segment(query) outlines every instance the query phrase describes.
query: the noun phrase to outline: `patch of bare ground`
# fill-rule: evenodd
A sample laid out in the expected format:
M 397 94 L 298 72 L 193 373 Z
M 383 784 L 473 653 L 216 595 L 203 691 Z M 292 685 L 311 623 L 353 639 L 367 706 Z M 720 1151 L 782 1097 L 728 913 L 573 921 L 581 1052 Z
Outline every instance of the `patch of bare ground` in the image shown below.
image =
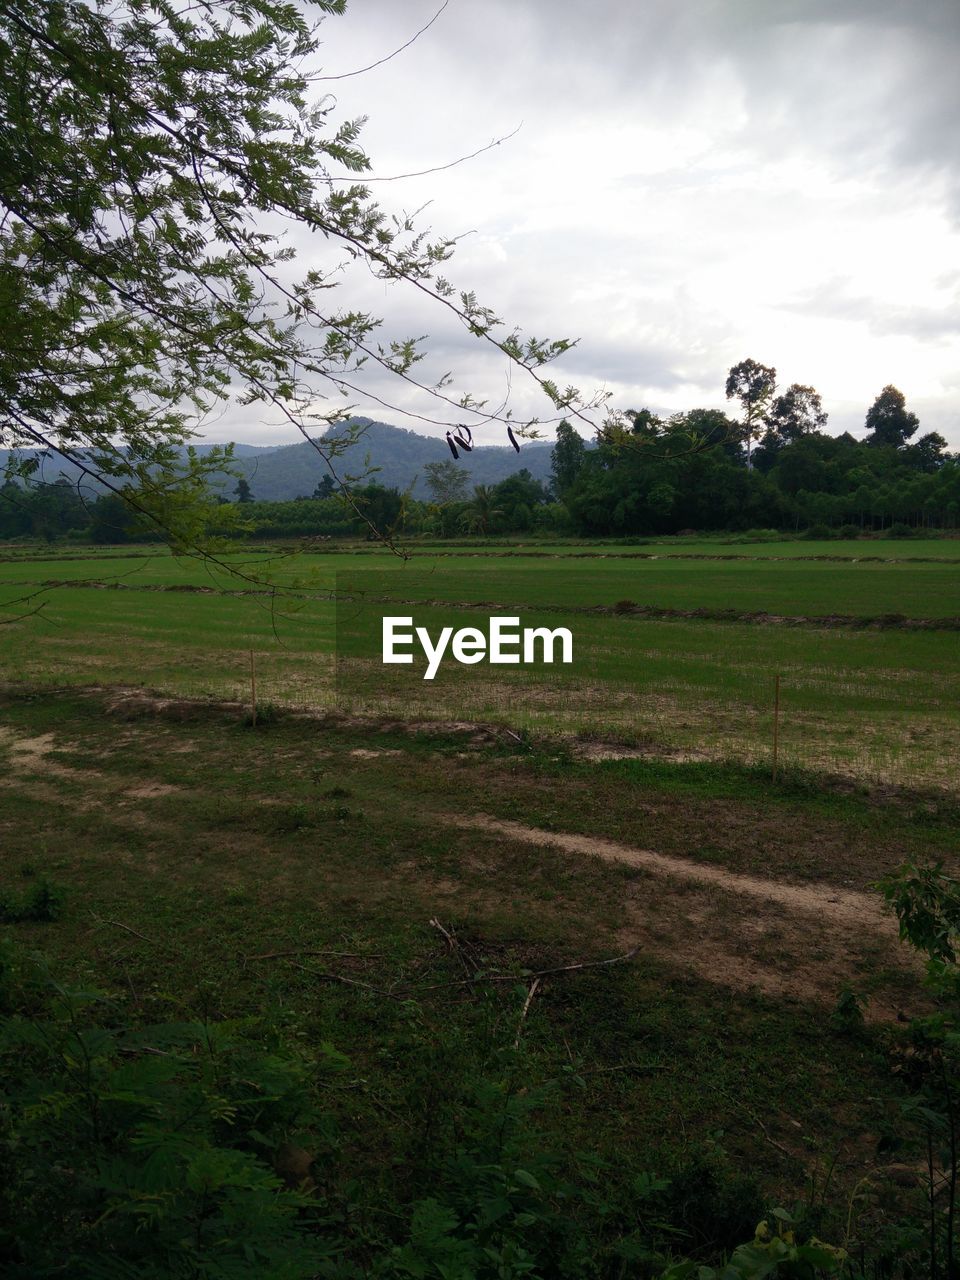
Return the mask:
M 47 733 L 31 737 L 18 736 L 4 726 L 0 726 L 0 748 L 6 747 L 9 753 L 10 777 L 0 780 L 0 787 L 23 786 L 25 782 L 33 799 L 47 803 L 64 804 L 68 801 L 48 780 L 77 780 L 98 786 L 98 794 L 70 795 L 69 804 L 72 809 L 86 811 L 111 807 L 116 817 L 116 802 L 139 801 L 160 798 L 180 792 L 182 788 L 154 780 L 146 780 L 132 787 L 118 789 L 101 770 L 89 766 L 79 769 L 49 759 L 50 753 L 59 749 L 55 734 Z M 97 759 L 107 758 L 112 752 L 95 752 Z
M 123 794 L 127 797 L 133 799 L 148 799 L 159 798 L 179 793 L 182 789 L 176 786 L 159 782 L 146 782 L 132 788 L 127 789 Z
M 719 986 L 831 1008 L 845 983 L 861 989 L 882 969 L 898 985 L 914 986 L 923 969 L 899 943 L 896 924 L 875 896 L 822 883 L 800 884 L 743 874 L 599 837 L 548 831 L 480 814 L 469 816 L 446 815 L 444 820 L 458 826 L 629 867 L 645 873 L 625 889 L 629 921 L 621 940 Z M 865 1016 L 874 1021 L 890 1021 L 902 1012 L 896 992 L 875 990 Z
M 10 755 L 10 771 L 15 774 L 40 774 L 50 777 L 77 778 L 86 776 L 82 772 L 48 759 L 49 753 L 55 749 L 56 738 L 52 732 L 30 737 L 18 736 L 5 727 L 0 726 L 0 748 L 6 747 Z

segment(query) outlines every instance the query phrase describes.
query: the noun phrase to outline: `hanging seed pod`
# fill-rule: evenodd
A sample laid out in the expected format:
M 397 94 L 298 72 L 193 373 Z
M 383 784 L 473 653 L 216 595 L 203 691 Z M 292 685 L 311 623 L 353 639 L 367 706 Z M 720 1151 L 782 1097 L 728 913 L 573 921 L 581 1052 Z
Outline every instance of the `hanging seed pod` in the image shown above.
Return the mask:
M 458 459 L 459 455 L 456 447 L 449 431 L 446 434 L 446 440 L 454 459 Z
M 464 424 L 457 424 L 457 428 L 455 438 L 457 443 L 468 449 L 472 449 L 473 445 L 472 432 L 470 428 Z
M 517 453 L 520 453 L 520 446 L 511 427 L 508 425 L 507 430 L 508 439 Z

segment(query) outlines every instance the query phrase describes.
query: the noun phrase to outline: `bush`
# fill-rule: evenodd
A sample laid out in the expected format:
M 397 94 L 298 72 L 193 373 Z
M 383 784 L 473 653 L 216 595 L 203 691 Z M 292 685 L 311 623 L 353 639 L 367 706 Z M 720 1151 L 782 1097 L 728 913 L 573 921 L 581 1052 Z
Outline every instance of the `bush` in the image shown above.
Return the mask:
M 37 1015 L 8 1017 L 0 1035 L 5 1097 L 0 1120 L 0 1269 L 9 1280 L 34 1280 L 55 1275 L 107 1280 L 268 1276 L 288 1280 L 333 1274 L 326 1268 L 341 1244 L 324 1226 L 323 1202 L 286 1187 L 271 1162 L 288 1133 L 314 1121 L 309 1084 L 314 1073 L 338 1069 L 337 1055 L 320 1053 L 313 1060 L 283 1044 L 268 1045 L 269 1031 L 236 1024 L 187 1023 L 130 1029 L 101 995 L 47 986 L 47 997 Z

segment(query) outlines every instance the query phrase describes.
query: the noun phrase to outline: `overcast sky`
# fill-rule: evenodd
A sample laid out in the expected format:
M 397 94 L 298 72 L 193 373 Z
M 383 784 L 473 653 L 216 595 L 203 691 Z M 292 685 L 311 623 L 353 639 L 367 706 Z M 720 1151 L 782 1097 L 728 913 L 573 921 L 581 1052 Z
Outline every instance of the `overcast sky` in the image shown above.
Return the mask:
M 443 165 L 517 129 L 513 137 L 473 160 L 423 178 L 380 184 L 373 190 L 390 210 L 425 208 L 418 221 L 438 233 L 464 237 L 445 274 L 529 335 L 579 338 L 579 346 L 553 369 L 558 382 L 612 393 L 611 406 L 659 411 L 728 406 L 722 391 L 729 366 L 748 356 L 777 367 L 779 383 L 812 383 L 830 414 L 828 430 L 862 434 L 865 410 L 887 382 L 901 388 L 925 431 L 938 430 L 960 449 L 960 0 L 482 0 L 450 0 L 438 18 L 409 48 L 374 71 L 318 84 L 336 96 L 340 114 L 370 116 L 361 138 L 380 177 Z M 430 333 L 433 354 L 419 370 L 426 381 L 450 369 L 456 391 L 510 399 L 516 417 L 553 417 L 552 408 L 526 376 L 516 371 L 508 388 L 504 361 L 406 290 L 349 275 L 342 299 L 390 317 L 383 336 Z M 347 15 L 324 22 L 323 72 L 334 77 L 370 64 L 403 44 L 436 13 L 440 0 L 350 0 Z M 459 417 L 412 390 L 371 376 L 355 409 L 384 421 L 437 434 L 444 428 L 422 420 Z M 210 436 L 266 443 L 292 438 L 291 432 L 230 410 L 208 429 Z M 323 261 L 323 247 L 297 237 L 303 260 Z M 503 443 L 502 427 L 478 432 L 485 442 Z

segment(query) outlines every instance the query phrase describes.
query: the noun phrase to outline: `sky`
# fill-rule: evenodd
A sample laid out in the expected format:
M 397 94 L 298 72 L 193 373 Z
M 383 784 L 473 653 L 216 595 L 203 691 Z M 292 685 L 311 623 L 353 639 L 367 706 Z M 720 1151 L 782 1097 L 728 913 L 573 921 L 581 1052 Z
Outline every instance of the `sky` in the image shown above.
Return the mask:
M 723 389 L 729 367 L 747 356 L 777 368 L 779 385 L 812 384 L 821 394 L 831 430 L 863 435 L 865 411 L 887 383 L 900 388 L 925 431 L 939 431 L 960 450 L 960 75 L 960 2 L 953 0 L 515 0 L 451 0 L 407 49 L 388 58 L 436 15 L 441 0 L 350 0 L 346 16 L 325 19 L 316 93 L 330 93 L 335 116 L 368 116 L 361 138 L 378 180 L 449 164 L 503 138 L 479 156 L 422 177 L 370 184 L 386 210 L 418 213 L 417 225 L 459 242 L 444 274 L 527 335 L 579 340 L 548 372 L 560 385 L 608 395 L 608 407 L 670 413 L 693 408 L 729 408 Z M 429 354 L 416 371 L 427 383 L 451 371 L 453 397 L 469 392 L 498 407 L 506 397 L 516 420 L 539 417 L 546 437 L 557 414 L 534 382 L 407 285 L 386 286 L 366 272 L 346 271 L 339 301 L 384 316 L 382 339 L 429 334 Z M 505 429 L 435 401 L 426 393 L 371 371 L 349 399 L 322 402 L 430 434 L 442 434 L 448 421 L 468 421 L 482 443 L 505 443 Z M 207 428 L 208 438 L 278 444 L 293 432 L 249 410 L 229 409 Z M 303 265 L 328 263 L 329 247 L 300 232 L 292 237 Z M 584 436 L 604 415 L 595 410 L 576 424 Z M 363 75 L 348 74 L 388 57 Z

